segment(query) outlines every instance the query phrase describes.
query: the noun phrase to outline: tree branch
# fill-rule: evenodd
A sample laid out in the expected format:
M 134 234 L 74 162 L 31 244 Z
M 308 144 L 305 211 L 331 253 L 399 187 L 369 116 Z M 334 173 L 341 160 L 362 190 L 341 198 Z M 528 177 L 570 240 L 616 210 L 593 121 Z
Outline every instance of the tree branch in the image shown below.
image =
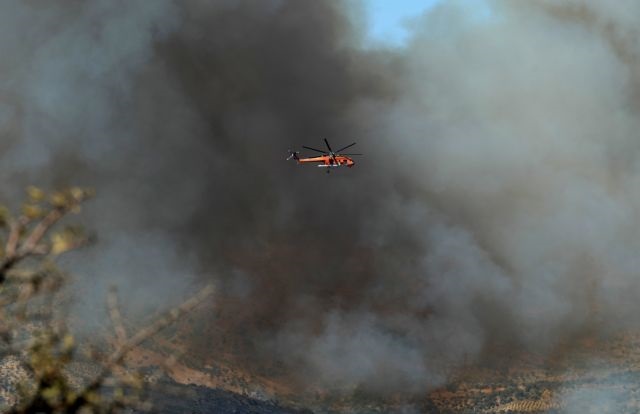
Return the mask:
M 212 285 L 208 285 L 198 293 L 171 310 L 165 315 L 146 327 L 141 329 L 133 336 L 124 343 L 119 345 L 115 351 L 107 358 L 99 375 L 89 384 L 85 387 L 74 404 L 74 406 L 82 406 L 87 399 L 89 395 L 97 390 L 103 385 L 104 381 L 116 366 L 121 363 L 124 358 L 131 350 L 175 321 L 198 306 L 201 302 L 213 293 L 214 289 Z
M 107 302 L 108 312 L 116 335 L 116 339 L 119 347 L 123 345 L 127 342 L 127 334 L 120 311 L 117 294 L 117 290 L 115 286 L 112 286 L 109 291 L 107 298 Z
M 51 226 L 53 226 L 57 221 L 61 219 L 68 210 L 64 208 L 55 208 L 48 213 L 35 227 L 18 250 L 16 255 L 21 258 L 33 253 L 39 243 Z

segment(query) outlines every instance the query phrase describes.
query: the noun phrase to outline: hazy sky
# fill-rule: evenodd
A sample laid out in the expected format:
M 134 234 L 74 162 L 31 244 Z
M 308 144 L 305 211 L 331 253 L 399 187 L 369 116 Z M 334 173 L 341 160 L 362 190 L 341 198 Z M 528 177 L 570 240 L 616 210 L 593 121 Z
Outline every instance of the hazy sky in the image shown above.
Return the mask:
M 399 45 L 403 43 L 407 35 L 407 31 L 403 28 L 403 22 L 408 18 L 416 16 L 437 4 L 440 0 L 363 0 L 368 8 L 370 31 L 370 35 L 374 41 L 384 41 L 395 45 Z
M 490 7 L 485 0 L 363 0 L 366 7 L 369 29 L 370 42 L 379 43 L 383 43 L 394 46 L 403 46 L 407 39 L 409 32 L 406 27 L 406 23 L 437 5 L 446 2 L 454 2 L 466 9 L 469 14 L 482 18 L 490 16 Z

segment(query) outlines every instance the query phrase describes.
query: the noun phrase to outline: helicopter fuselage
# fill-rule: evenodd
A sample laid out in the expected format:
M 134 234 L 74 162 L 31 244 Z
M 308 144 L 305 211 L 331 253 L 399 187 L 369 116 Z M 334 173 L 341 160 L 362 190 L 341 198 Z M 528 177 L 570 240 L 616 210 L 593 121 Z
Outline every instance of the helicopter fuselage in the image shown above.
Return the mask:
M 298 151 L 289 150 L 289 156 L 285 159 L 289 160 L 293 159 L 297 161 L 298 164 L 317 164 L 317 167 L 326 168 L 326 172 L 329 173 L 331 169 L 345 166 L 350 168 L 354 166 L 355 162 L 348 156 L 357 155 L 361 155 L 363 154 L 345 153 L 341 153 L 342 151 L 355 145 L 355 142 L 344 147 L 336 151 L 333 151 L 327 139 L 323 139 L 328 150 L 328 151 L 318 149 L 306 146 L 302 148 L 324 154 L 320 156 L 301 158 L 298 155 Z
M 346 156 L 340 155 L 336 155 L 335 157 L 329 156 L 324 156 L 305 158 L 301 158 L 296 161 L 300 164 L 311 164 L 318 163 L 317 167 L 324 168 L 336 168 L 345 166 L 350 168 L 354 166 L 355 162 L 350 158 Z

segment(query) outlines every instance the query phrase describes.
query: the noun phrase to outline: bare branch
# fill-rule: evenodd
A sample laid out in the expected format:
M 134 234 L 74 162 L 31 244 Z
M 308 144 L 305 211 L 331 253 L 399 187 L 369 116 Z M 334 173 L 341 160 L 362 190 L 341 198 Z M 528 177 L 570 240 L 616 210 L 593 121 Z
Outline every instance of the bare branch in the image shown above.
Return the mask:
M 108 358 L 106 365 L 108 368 L 121 361 L 126 354 L 129 351 L 174 322 L 185 314 L 191 311 L 201 303 L 205 299 L 213 293 L 214 289 L 212 285 L 209 285 L 198 293 L 178 306 L 172 309 L 163 317 L 157 320 L 148 326 L 140 330 Z
M 16 220 L 12 220 L 9 225 L 9 234 L 5 248 L 5 257 L 0 263 L 0 284 L 6 280 L 6 273 L 24 258 L 34 255 L 45 255 L 50 253 L 50 248 L 45 244 L 40 243 L 43 238 L 50 228 L 69 212 L 74 211 L 79 208 L 80 204 L 90 197 L 90 193 L 79 189 L 70 189 L 71 197 L 62 203 L 54 203 L 53 207 L 34 227 L 21 244 L 20 237 L 32 219 L 26 215 L 22 215 Z M 70 246 L 69 250 L 78 248 L 88 243 L 89 239 L 81 239 Z
M 17 256 L 21 258 L 33 253 L 35 248 L 44 236 L 51 226 L 53 226 L 57 221 L 61 219 L 68 210 L 64 208 L 55 208 L 48 213 L 34 228 L 17 252 Z
M 21 216 L 16 220 L 12 220 L 9 225 L 9 235 L 6 246 L 5 251 L 7 258 L 15 256 L 17 248 L 20 235 L 25 226 L 28 224 L 29 220 L 26 216 Z
M 121 346 L 125 344 L 127 340 L 127 334 L 120 311 L 117 293 L 117 288 L 114 286 L 112 286 L 109 291 L 107 299 L 108 312 L 115 331 L 118 346 Z
M 6 273 L 19 259 L 17 252 L 20 236 L 23 230 L 30 220 L 25 216 L 21 216 L 16 220 L 12 220 L 9 225 L 9 234 L 5 248 L 5 258 L 0 264 L 0 284 L 6 279 Z
M 95 391 L 100 388 L 106 378 L 118 364 L 120 364 L 128 352 L 178 319 L 195 308 L 205 299 L 213 293 L 214 289 L 212 285 L 208 285 L 201 291 L 178 306 L 172 309 L 165 315 L 146 327 L 140 330 L 127 341 L 119 346 L 107 359 L 103 365 L 101 373 L 89 384 L 84 389 L 79 395 L 77 403 L 81 403 L 85 398 L 85 396 Z

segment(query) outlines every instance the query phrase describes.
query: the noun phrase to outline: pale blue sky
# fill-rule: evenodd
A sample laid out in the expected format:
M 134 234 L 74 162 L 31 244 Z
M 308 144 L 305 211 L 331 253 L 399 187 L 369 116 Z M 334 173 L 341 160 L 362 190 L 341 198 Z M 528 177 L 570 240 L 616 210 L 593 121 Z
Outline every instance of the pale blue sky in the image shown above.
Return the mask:
M 405 27 L 404 23 L 412 18 L 420 15 L 437 5 L 451 0 L 362 0 L 365 6 L 369 31 L 369 41 L 376 43 L 384 43 L 393 46 L 402 46 L 405 42 L 409 34 Z M 491 16 L 492 12 L 491 8 L 487 0 L 459 0 L 457 4 L 472 12 L 479 18 L 486 18 Z
M 395 45 L 402 45 L 406 38 L 408 33 L 403 27 L 403 22 L 407 19 L 419 15 L 441 1 L 442 0 L 364 0 L 368 16 L 369 34 L 372 40 L 376 42 L 383 42 Z

